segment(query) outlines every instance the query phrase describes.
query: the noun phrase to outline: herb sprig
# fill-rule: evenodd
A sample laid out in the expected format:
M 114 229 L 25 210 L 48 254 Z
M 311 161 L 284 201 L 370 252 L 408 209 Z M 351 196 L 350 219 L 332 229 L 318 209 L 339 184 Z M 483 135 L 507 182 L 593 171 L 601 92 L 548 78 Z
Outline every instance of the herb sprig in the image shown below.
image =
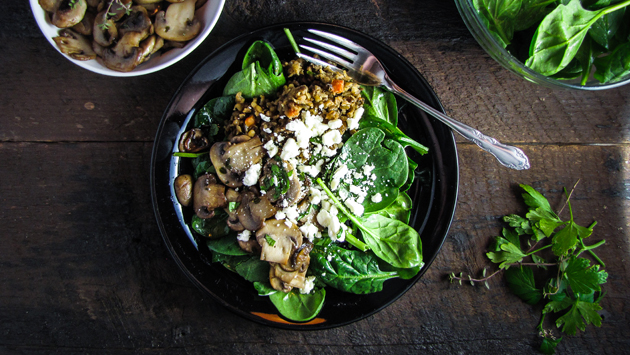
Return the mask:
M 115 3 L 119 5 L 116 11 L 124 11 L 126 15 L 130 15 L 131 11 L 132 2 L 130 0 L 126 5 L 122 1 L 124 0 L 110 0 L 107 8 L 105 12 L 107 14 L 106 19 L 107 20 L 110 18 L 114 17 L 118 14 L 115 12 L 110 12 L 113 4 Z M 103 31 L 109 29 L 110 23 L 106 21 L 97 26 Z
M 499 269 L 486 277 L 486 267 L 482 272 L 482 277 L 477 279 L 469 275 L 451 273 L 449 277 L 451 282 L 467 281 L 473 286 L 477 283 L 482 283 L 489 289 L 488 280 L 502 272 L 511 291 L 528 304 L 535 305 L 544 300 L 545 304 L 537 330 L 543 339 L 540 350 L 546 354 L 553 354 L 562 337 L 556 338 L 551 330 L 544 327 L 546 314 L 557 313 L 562 315 L 555 320 L 555 326 L 568 335 L 575 335 L 578 329 L 584 331 L 587 324 L 601 325 L 602 317 L 597 313 L 602 309 L 600 301 L 604 295 L 600 285 L 606 282 L 608 275 L 603 269 L 605 265 L 593 250 L 604 244 L 605 240 L 587 246 L 583 240 L 591 236 L 596 222 L 585 228 L 575 223 L 570 200 L 571 194 L 564 189 L 570 220 L 562 220 L 552 209 L 547 199 L 531 186 L 520 184 L 525 191 L 522 195 L 529 209 L 525 216 L 509 215 L 502 218 L 511 228 L 504 228 L 501 235 L 496 237 L 487 256 L 493 263 L 498 264 Z M 547 279 L 542 287 L 537 286 L 534 277 L 534 268 L 545 273 Z M 591 260 L 581 257 L 585 251 L 590 255 L 596 264 L 591 266 Z M 549 253 L 549 248 L 552 253 L 550 261 L 543 258 L 543 252 Z M 523 248 L 523 243 L 527 243 L 527 247 Z

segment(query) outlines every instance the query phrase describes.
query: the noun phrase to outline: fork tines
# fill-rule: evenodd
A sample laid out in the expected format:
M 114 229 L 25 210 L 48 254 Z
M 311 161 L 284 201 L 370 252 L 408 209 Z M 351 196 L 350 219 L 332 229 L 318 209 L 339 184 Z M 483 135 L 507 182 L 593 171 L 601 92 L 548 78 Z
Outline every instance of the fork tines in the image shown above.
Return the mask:
M 305 45 L 299 45 L 299 47 L 310 52 L 317 54 L 323 58 L 327 59 L 349 69 L 353 69 L 353 64 L 357 54 L 363 47 L 345 38 L 329 33 L 313 29 L 309 29 L 308 31 L 323 38 L 324 38 L 341 45 L 357 53 L 354 53 L 344 48 L 338 47 L 325 42 L 306 37 L 303 39 L 329 51 L 328 52 L 321 49 Z M 300 56 L 307 60 L 313 59 L 319 61 L 315 58 L 309 57 L 305 55 Z M 320 61 L 321 63 L 314 62 L 321 65 L 326 62 Z

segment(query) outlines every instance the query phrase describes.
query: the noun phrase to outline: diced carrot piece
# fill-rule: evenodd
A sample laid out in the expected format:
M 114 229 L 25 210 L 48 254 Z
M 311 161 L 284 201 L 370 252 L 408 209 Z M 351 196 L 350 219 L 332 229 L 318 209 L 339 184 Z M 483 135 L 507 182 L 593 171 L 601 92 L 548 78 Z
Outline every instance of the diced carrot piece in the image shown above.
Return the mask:
M 248 127 L 250 127 L 254 125 L 255 124 L 255 120 L 253 115 L 249 115 L 245 120 L 245 125 Z
M 344 88 L 344 81 L 342 80 L 336 79 L 332 81 L 332 89 L 333 93 L 337 94 L 343 92 Z

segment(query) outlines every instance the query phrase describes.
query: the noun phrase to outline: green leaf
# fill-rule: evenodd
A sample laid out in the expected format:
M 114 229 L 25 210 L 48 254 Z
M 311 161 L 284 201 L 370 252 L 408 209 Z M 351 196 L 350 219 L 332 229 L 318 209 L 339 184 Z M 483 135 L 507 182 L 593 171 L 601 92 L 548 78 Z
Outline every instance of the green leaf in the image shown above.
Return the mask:
M 342 291 L 358 294 L 364 294 L 382 291 L 384 281 L 398 276 L 397 272 L 393 271 L 384 271 L 380 269 L 377 258 L 371 253 L 367 253 L 355 250 L 350 250 L 344 249 L 335 245 L 329 245 L 324 248 L 316 245 L 310 254 L 311 260 L 309 271 L 315 275 L 326 284 Z
M 540 22 L 550 10 L 547 10 L 547 6 L 556 0 L 523 0 L 521 7 L 517 16 L 514 21 L 515 31 L 525 30 Z
M 612 49 L 612 42 L 614 37 L 622 23 L 625 12 L 625 8 L 623 8 L 613 12 L 602 16 L 596 21 L 588 32 L 590 37 L 596 42 L 608 50 Z
M 222 209 L 217 209 L 215 212 L 215 216 L 207 219 L 203 219 L 195 215 L 192 216 L 191 225 L 194 231 L 207 238 L 222 238 L 229 235 L 231 233 L 231 229 L 227 226 L 226 222 L 229 216 Z
M 588 259 L 572 257 L 569 261 L 566 269 L 564 275 L 573 291 L 582 294 L 588 294 L 594 291 L 601 291 L 601 287 L 599 285 L 606 282 L 607 277 L 607 273 L 601 269 L 601 271 L 596 267 L 590 267 L 590 262 Z
M 253 282 L 254 287 L 257 291 L 259 296 L 268 296 L 275 293 L 280 292 L 276 290 L 270 285 L 270 284 L 268 280 L 265 282 Z
M 210 250 L 214 252 L 222 254 L 235 256 L 244 255 L 248 255 L 248 253 L 241 249 L 238 243 L 238 241 L 235 235 L 231 233 L 224 237 L 217 239 L 211 239 L 207 241 L 207 245 Z
M 574 224 L 571 220 L 566 226 L 555 234 L 552 239 L 552 250 L 556 256 L 561 256 L 566 254 L 570 249 L 574 248 L 578 241 L 578 232 Z
M 423 265 L 422 250 L 422 244 L 419 234 L 411 227 L 403 222 L 382 216 L 377 214 L 374 214 L 360 220 L 363 226 L 358 226 L 361 230 L 365 242 L 376 255 L 384 261 L 395 267 L 402 268 L 411 268 Z
M 566 297 L 566 293 L 561 293 L 557 295 L 562 295 L 559 300 L 553 300 L 547 303 L 543 309 L 543 313 L 549 313 L 553 312 L 556 313 L 566 309 L 572 306 L 573 302 L 570 298 Z
M 527 255 L 523 253 L 520 247 L 520 241 L 518 246 L 509 240 L 503 237 L 497 236 L 499 237 L 495 237 L 495 242 L 493 248 L 494 252 L 485 253 L 492 262 L 500 264 L 499 267 L 503 269 L 508 267 L 512 264 L 519 262 Z
M 252 256 L 250 259 L 237 265 L 235 268 L 236 272 L 248 281 L 253 282 L 269 282 L 269 263 L 260 259 L 258 256 Z
M 630 42 L 627 42 L 616 47 L 612 53 L 606 56 L 595 59 L 595 65 L 597 70 L 594 74 L 595 78 L 602 83 L 613 83 L 626 78 L 630 73 Z
M 599 304 L 580 301 L 577 302 L 577 307 L 586 324 L 592 324 L 598 327 L 602 326 L 601 325 L 602 318 L 597 312 L 603 309 Z
M 386 208 L 376 212 L 378 214 L 393 219 L 398 220 L 408 225 L 410 218 L 412 205 L 412 201 L 408 194 L 402 192 L 397 195 L 396 201 Z
M 561 226 L 564 222 L 558 220 L 548 219 L 540 219 L 536 225 L 544 234 L 547 237 L 551 236 L 555 229 Z
M 562 339 L 562 337 L 556 339 L 548 338 L 547 337 L 543 339 L 540 350 L 543 353 L 549 355 L 555 354 L 555 350 L 557 346 Z
M 270 96 L 274 96 L 279 88 L 285 84 L 286 80 L 283 73 L 281 62 L 272 48 L 269 43 L 262 41 L 255 41 L 248 50 L 243 61 L 242 70 L 236 73 L 230 78 L 223 91 L 224 96 L 234 95 L 240 91 L 245 98 L 252 98 L 261 95 Z
M 364 108 L 364 116 L 362 119 L 366 116 L 373 116 L 385 121 L 395 127 L 398 125 L 398 112 L 396 99 L 394 94 L 390 92 L 375 86 L 362 86 L 361 96 L 365 99 Z
M 542 290 L 535 287 L 535 283 L 532 269 L 525 267 L 520 267 L 512 267 L 505 270 L 505 276 L 509 287 L 514 294 L 515 294 L 525 302 L 531 305 L 538 303 L 543 298 Z
M 526 191 L 526 193 L 522 194 L 525 203 L 530 207 L 536 209 L 540 208 L 543 211 L 551 214 L 555 216 L 555 214 L 552 209 L 548 201 L 542 194 L 537 191 L 532 187 L 524 184 L 518 185 Z
M 514 32 L 514 28 L 516 24 L 514 20 L 518 14 L 521 8 L 522 0 L 473 0 L 473 4 L 480 18 L 484 23 L 494 37 L 502 44 L 504 48 L 511 42 Z
M 590 28 L 601 15 L 603 10 L 597 11 L 585 10 L 582 6 L 580 0 L 572 0 L 566 5 L 559 5 L 549 14 L 545 17 L 536 30 L 530 49 L 530 55 L 525 64 L 532 69 L 546 76 L 553 75 L 569 65 L 575 56 Z
M 386 134 L 386 138 L 391 139 L 396 141 L 404 147 L 410 146 L 412 148 L 422 155 L 427 154 L 429 150 L 427 147 L 409 137 L 397 127 L 375 116 L 368 115 L 364 114 L 359 123 L 361 129 L 373 127 L 381 129 Z
M 520 235 L 527 234 L 533 234 L 533 232 L 529 220 L 517 215 L 513 214 L 509 215 L 503 217 L 503 220 L 509 224 L 510 226 L 514 228 L 516 232 Z
M 194 125 L 195 127 L 208 126 L 214 123 L 221 123 L 230 118 L 235 102 L 235 95 L 230 95 L 228 96 L 223 96 L 211 99 L 196 113 Z
M 562 331 L 569 335 L 575 335 L 578 329 L 584 331 L 587 324 L 593 324 L 597 326 L 601 326 L 601 316 L 596 312 L 602 309 L 600 305 L 596 303 L 593 303 L 576 300 L 570 310 L 564 315 L 556 320 L 556 326 L 558 327 L 563 326 Z
M 301 294 L 295 289 L 288 293 L 278 292 L 269 295 L 270 299 L 281 315 L 293 321 L 304 322 L 313 319 L 320 311 L 324 303 L 326 293 L 325 289 L 322 288 L 308 294 Z

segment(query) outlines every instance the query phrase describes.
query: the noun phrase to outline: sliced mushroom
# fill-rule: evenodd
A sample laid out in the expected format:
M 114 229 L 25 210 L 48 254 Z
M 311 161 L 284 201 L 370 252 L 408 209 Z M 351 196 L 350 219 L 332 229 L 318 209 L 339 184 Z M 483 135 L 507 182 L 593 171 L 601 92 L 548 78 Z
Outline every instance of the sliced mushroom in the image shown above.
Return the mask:
M 250 239 L 250 240 L 246 242 L 238 240 L 239 247 L 243 250 L 251 254 L 259 254 L 261 250 L 261 248 L 256 239 Z
M 74 26 L 80 22 L 83 18 L 86 12 L 87 8 L 87 4 L 85 0 L 61 0 L 58 5 L 54 12 L 51 20 L 54 25 L 60 28 L 68 28 Z
M 195 183 L 193 191 L 193 208 L 197 216 L 201 218 L 210 218 L 214 216 L 214 210 L 217 208 L 222 208 L 227 206 L 227 201 L 225 195 L 225 186 L 217 182 L 216 178 L 211 174 L 205 174 L 200 176 Z
M 90 42 L 86 37 L 70 29 L 62 29 L 58 37 L 54 37 L 53 39 L 62 53 L 69 55 L 73 59 L 85 61 L 95 59 L 97 54 L 93 50 Z
M 274 205 L 281 207 L 288 207 L 298 202 L 303 196 L 301 185 L 297 172 L 291 164 L 285 161 L 278 161 L 274 159 L 270 159 L 265 165 L 259 180 L 260 186 L 266 188 L 266 194 Z
M 126 15 L 128 11 L 132 4 L 132 0 L 105 0 L 103 3 L 108 6 L 104 7 L 109 8 L 108 15 L 112 20 L 116 22 Z M 116 1 L 110 8 L 108 3 Z
M 72 27 L 72 29 L 79 33 L 83 35 L 89 36 L 92 35 L 95 16 L 94 14 L 90 12 L 86 12 L 82 20 L 76 25 Z
M 265 222 L 262 228 L 259 229 L 256 234 L 256 239 L 261 246 L 261 256 L 260 260 L 264 260 L 270 262 L 282 264 L 288 264 L 293 253 L 301 247 L 302 243 L 302 233 L 295 224 L 287 225 L 284 220 L 270 219 Z
M 61 0 L 39 0 L 39 5 L 47 12 L 52 13 L 55 11 Z
M 113 48 L 107 48 L 103 50 L 102 60 L 102 64 L 111 69 L 123 72 L 127 72 L 132 70 L 139 64 L 142 57 L 142 52 L 139 45 L 142 35 L 141 33 L 131 32 L 123 36 Z
M 160 3 L 163 1 L 161 0 L 135 0 L 134 3 L 141 5 L 145 5 L 152 4 Z
M 277 211 L 275 207 L 270 203 L 266 196 L 259 196 L 259 194 L 253 190 L 247 190 L 241 194 L 242 198 L 241 202 L 237 210 L 237 216 L 240 223 L 244 228 L 251 231 L 255 231 L 262 227 L 265 220 L 275 215 Z
M 177 41 L 187 41 L 193 39 L 201 30 L 201 24 L 198 20 L 194 18 L 195 6 L 196 0 L 186 0 L 180 3 L 170 4 L 166 10 L 158 12 L 155 19 L 155 29 L 157 34 L 166 40 Z
M 245 229 L 241 223 L 238 216 L 238 209 L 242 200 L 242 197 L 240 193 L 233 189 L 227 189 L 226 193 L 225 193 L 228 204 L 228 208 L 224 208 L 228 215 L 227 225 L 233 230 L 239 232 Z M 236 206 L 232 208 L 229 206 Z M 229 204 L 232 203 L 232 205 Z
M 124 36 L 126 33 L 133 32 L 138 32 L 143 34 L 142 39 L 147 38 L 153 31 L 152 24 L 146 9 L 141 6 L 132 6 L 129 14 L 120 24 L 118 28 L 120 36 Z
M 264 155 L 264 151 L 259 137 L 250 138 L 249 136 L 243 135 L 234 137 L 228 142 L 218 142 L 213 145 L 210 150 L 210 158 L 220 180 L 226 185 L 230 187 L 239 187 L 243 185 L 242 180 L 242 175 L 248 170 L 250 166 L 259 163 Z
M 184 174 L 177 177 L 174 182 L 174 188 L 177 198 L 181 205 L 186 206 L 186 207 L 190 205 L 192 201 L 193 193 L 192 195 L 193 189 L 193 180 L 191 175 L 187 174 Z
M 95 42 L 104 47 L 107 47 L 114 43 L 114 42 L 118 37 L 118 30 L 114 21 L 109 18 L 106 11 L 102 11 L 96 15 L 93 26 L 93 38 Z
M 204 135 L 203 131 L 198 128 L 194 128 L 184 133 L 180 139 L 178 147 L 181 152 L 198 152 L 205 149 L 209 147 L 209 141 Z

